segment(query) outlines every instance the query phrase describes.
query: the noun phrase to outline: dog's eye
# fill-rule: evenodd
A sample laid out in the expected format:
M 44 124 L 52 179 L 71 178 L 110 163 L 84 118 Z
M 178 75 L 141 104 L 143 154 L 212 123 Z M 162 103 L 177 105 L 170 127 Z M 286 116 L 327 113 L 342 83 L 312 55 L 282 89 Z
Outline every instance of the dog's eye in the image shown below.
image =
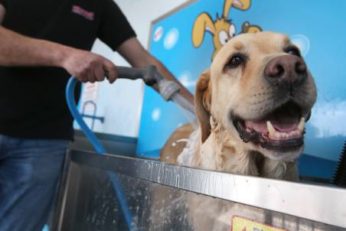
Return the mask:
M 244 63 L 245 59 L 244 55 L 238 54 L 234 54 L 236 55 L 233 55 L 226 65 L 227 68 L 235 68 Z
M 300 52 L 298 48 L 294 46 L 290 46 L 286 48 L 285 47 L 284 51 L 289 54 L 291 55 L 295 55 L 296 56 L 301 57 L 301 56 Z

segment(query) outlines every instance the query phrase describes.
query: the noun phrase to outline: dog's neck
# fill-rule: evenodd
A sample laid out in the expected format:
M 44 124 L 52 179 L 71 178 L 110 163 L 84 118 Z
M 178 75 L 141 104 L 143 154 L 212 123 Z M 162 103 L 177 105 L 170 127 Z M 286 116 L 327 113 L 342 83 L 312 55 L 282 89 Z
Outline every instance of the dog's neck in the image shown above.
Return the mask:
M 235 142 L 235 138 L 233 137 L 219 124 L 212 122 L 212 126 L 211 133 L 206 141 L 202 144 L 201 144 L 199 152 L 196 157 L 193 164 L 197 167 L 213 170 L 228 172 L 243 175 L 261 176 L 262 177 L 291 180 L 298 180 L 296 165 L 294 162 L 288 162 L 277 160 L 273 160 L 265 157 L 260 153 L 248 150 L 243 142 Z

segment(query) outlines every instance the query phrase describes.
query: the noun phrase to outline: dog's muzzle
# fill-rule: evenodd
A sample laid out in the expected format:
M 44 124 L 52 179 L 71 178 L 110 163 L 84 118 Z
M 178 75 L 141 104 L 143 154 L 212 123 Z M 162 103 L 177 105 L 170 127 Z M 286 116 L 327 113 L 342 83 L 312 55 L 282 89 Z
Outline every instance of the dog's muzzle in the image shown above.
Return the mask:
M 231 119 L 241 138 L 245 142 L 251 142 L 264 148 L 281 152 L 292 151 L 301 148 L 304 143 L 304 130 L 305 122 L 308 118 L 310 108 L 300 105 L 300 98 L 296 96 L 297 92 L 301 90 L 308 77 L 308 71 L 303 59 L 298 56 L 292 55 L 285 55 L 276 57 L 269 61 L 264 70 L 263 75 L 266 81 L 273 90 L 273 97 L 272 102 L 267 102 L 274 107 L 269 109 L 263 114 L 256 117 L 258 119 L 246 120 L 239 116 L 231 114 Z

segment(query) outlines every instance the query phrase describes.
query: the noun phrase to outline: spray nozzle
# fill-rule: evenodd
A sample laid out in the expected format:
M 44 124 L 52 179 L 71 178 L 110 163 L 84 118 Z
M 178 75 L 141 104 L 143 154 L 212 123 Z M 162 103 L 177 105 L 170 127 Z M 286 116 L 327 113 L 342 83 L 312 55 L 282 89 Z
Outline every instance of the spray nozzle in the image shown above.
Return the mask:
M 159 94 L 167 101 L 173 101 L 186 110 L 192 115 L 194 114 L 194 107 L 182 94 L 178 94 L 180 90 L 180 86 L 176 82 L 165 79 L 157 70 L 155 66 L 149 66 L 144 68 L 140 68 L 118 67 L 117 69 L 119 78 L 125 78 L 134 80 L 138 79 L 142 79 L 148 86 L 155 87 Z
M 179 92 L 180 88 L 178 84 L 173 81 L 166 80 L 162 75 L 158 72 L 156 67 L 152 65 L 144 68 L 139 68 L 117 67 L 119 79 L 120 78 L 125 78 L 134 80 L 137 79 L 142 79 L 148 86 L 152 86 L 156 85 L 158 91 L 163 98 L 167 101 L 171 100 L 174 94 L 178 92 Z

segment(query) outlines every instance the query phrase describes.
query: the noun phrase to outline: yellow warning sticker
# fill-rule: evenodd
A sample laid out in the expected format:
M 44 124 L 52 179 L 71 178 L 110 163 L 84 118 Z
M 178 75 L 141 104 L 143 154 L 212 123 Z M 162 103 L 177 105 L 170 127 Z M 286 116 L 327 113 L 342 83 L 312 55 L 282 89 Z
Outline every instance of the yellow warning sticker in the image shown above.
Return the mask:
M 232 220 L 232 224 L 231 231 L 287 231 L 287 230 L 279 228 L 277 228 L 264 224 L 259 223 L 248 219 L 236 216 L 234 216 Z

